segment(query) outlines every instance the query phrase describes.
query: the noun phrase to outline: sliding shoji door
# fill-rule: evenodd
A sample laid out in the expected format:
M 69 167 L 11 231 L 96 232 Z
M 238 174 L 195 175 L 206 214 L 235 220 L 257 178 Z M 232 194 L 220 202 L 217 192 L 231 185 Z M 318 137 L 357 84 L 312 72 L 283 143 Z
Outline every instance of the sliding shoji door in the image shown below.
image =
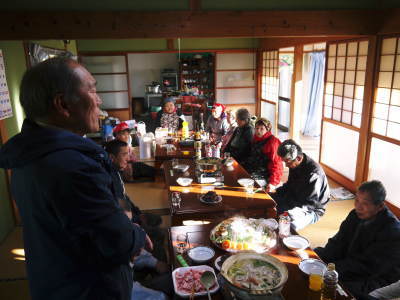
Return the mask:
M 369 101 L 364 93 L 367 65 L 369 40 L 352 40 L 329 42 L 327 46 L 327 53 L 325 79 L 324 107 L 322 123 L 321 146 L 321 151 L 320 161 L 330 177 L 337 181 L 348 188 L 354 190 L 362 169 L 358 170 L 357 166 L 359 154 L 360 134 L 360 129 L 362 125 L 367 124 L 362 122 L 363 114 L 364 100 Z
M 102 100 L 101 109 L 106 110 L 110 116 L 117 117 L 122 121 L 132 119 L 131 108 L 131 100 L 128 68 L 127 65 L 127 57 L 125 54 L 117 55 L 112 54 L 110 55 L 90 55 L 86 54 L 79 57 L 83 65 L 90 71 L 97 82 L 97 92 Z
M 400 208 L 400 191 L 397 185 L 399 184 L 400 156 L 400 40 L 399 36 L 382 37 L 378 53 L 378 60 L 379 58 L 375 83 L 375 89 L 372 118 L 370 135 L 369 136 L 369 150 L 368 167 L 366 170 L 368 180 L 377 179 L 382 181 L 387 190 L 388 197 L 388 201 Z
M 261 60 L 262 58 L 261 83 L 261 88 L 260 111 L 260 116 L 266 118 L 271 121 L 272 125 L 272 133 L 277 134 L 278 105 L 279 87 L 279 55 L 278 50 L 273 50 L 271 51 L 263 51 Z

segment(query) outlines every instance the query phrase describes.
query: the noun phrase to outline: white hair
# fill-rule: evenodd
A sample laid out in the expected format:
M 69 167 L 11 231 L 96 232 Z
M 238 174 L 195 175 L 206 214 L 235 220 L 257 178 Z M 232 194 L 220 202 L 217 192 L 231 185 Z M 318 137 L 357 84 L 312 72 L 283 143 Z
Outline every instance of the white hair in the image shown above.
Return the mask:
M 288 159 L 292 161 L 296 159 L 298 155 L 298 151 L 296 145 L 290 144 L 285 144 L 284 147 L 286 154 L 284 157 L 284 159 Z

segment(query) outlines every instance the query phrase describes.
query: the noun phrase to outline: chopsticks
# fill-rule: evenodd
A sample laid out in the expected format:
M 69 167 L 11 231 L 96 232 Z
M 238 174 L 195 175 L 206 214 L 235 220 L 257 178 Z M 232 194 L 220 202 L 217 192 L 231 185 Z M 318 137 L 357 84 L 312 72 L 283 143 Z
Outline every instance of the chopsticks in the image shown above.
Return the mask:
M 191 269 L 192 277 L 193 277 L 192 282 L 192 286 L 191 293 L 189 299 L 189 300 L 193 300 L 195 297 L 194 298 L 195 290 L 195 280 L 194 276 L 193 269 Z

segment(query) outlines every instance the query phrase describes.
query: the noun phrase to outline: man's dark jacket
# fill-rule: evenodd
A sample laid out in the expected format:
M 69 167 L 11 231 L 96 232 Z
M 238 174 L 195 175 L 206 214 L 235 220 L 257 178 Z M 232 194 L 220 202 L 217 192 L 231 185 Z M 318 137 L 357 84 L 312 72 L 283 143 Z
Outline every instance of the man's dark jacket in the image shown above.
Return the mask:
M 254 135 L 254 131 L 253 127 L 249 124 L 245 125 L 246 126 L 236 128 L 232 136 L 225 149 L 225 152 L 229 152 L 231 155 L 233 157 L 240 163 L 244 161 L 250 153 L 252 140 Z
M 130 299 L 132 283 L 126 277 L 126 269 L 133 254 L 143 247 L 145 234 L 143 230 L 133 225 L 118 205 L 114 193 L 110 175 L 111 165 L 105 152 L 95 143 L 70 132 L 59 129 L 39 126 L 29 120 L 25 120 L 21 132 L 9 140 L 0 150 L 0 167 L 12 170 L 11 188 L 22 218 L 27 270 L 33 300 L 53 299 L 57 300 L 68 299 L 125 299 Z
M 297 167 L 289 170 L 289 174 L 287 182 L 282 186 L 277 189 L 276 193 L 272 194 L 272 198 L 283 199 L 287 210 L 293 209 L 295 207 L 301 207 L 306 206 L 309 211 L 314 211 L 318 216 L 323 216 L 325 210 L 325 206 L 328 202 L 330 198 L 330 192 L 327 178 L 321 166 L 318 164 L 311 158 L 305 154 L 303 154 L 303 160 Z
M 364 296 L 373 290 L 388 285 L 400 279 L 400 223 L 390 210 L 386 208 L 379 212 L 373 220 L 366 222 L 358 218 L 355 209 L 351 211 L 348 216 L 342 223 L 338 232 L 335 236 L 329 239 L 327 245 L 323 248 L 316 248 L 315 251 L 326 263 L 334 262 L 339 275 L 339 279 L 357 299 L 363 299 Z

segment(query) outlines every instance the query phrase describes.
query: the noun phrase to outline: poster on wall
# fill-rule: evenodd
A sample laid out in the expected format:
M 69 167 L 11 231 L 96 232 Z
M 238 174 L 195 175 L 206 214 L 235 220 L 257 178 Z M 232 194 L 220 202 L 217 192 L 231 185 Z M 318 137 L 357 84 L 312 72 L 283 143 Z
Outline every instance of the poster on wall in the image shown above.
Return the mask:
M 7 118 L 14 116 L 13 115 L 10 97 L 7 83 L 6 78 L 4 61 L 3 57 L 2 50 L 0 50 L 0 120 Z

